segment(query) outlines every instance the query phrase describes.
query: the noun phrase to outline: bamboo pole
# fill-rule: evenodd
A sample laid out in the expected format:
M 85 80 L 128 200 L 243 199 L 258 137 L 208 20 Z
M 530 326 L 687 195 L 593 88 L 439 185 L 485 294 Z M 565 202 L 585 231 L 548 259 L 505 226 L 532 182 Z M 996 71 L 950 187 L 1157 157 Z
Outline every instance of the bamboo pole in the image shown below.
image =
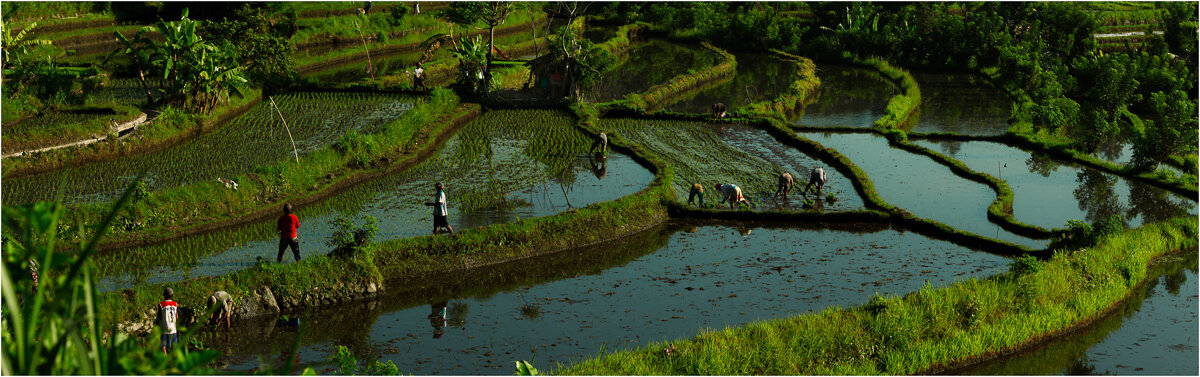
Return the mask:
M 273 98 L 269 96 L 269 99 L 273 108 L 275 109 L 283 122 L 284 126 L 287 131 L 289 138 L 293 147 L 294 156 L 297 163 L 299 163 L 298 156 L 298 152 L 293 138 L 290 132 L 290 127 L 288 127 L 287 123 L 278 107 L 273 100 Z
M 362 41 L 368 62 L 368 69 L 371 76 L 372 81 L 375 79 L 373 65 L 372 65 L 369 53 L 369 48 L 366 41 L 356 20 L 355 19 L 354 23 Z

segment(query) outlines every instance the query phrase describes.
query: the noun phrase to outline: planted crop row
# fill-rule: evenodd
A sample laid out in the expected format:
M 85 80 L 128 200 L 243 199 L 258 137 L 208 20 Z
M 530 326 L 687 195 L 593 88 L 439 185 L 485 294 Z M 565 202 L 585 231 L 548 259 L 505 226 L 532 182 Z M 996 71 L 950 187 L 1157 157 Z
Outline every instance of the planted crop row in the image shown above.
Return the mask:
M 141 111 L 135 107 L 119 105 L 110 107 L 89 107 L 73 109 L 59 109 L 33 117 L 3 128 L 5 153 L 47 147 L 81 140 L 85 138 L 102 136 L 113 131 L 114 126 L 128 122 L 142 115 Z
M 162 151 L 9 180 L 4 183 L 5 204 L 19 204 L 51 199 L 56 186 L 63 185 L 66 203 L 103 202 L 113 199 L 140 172 L 146 171 L 145 181 L 150 191 L 179 186 L 191 183 L 235 176 L 251 170 L 258 165 L 268 165 L 294 156 L 288 132 L 276 111 L 265 100 L 219 131 L 197 138 L 183 145 Z M 411 107 L 414 99 L 395 95 L 378 95 L 355 93 L 299 93 L 279 96 L 275 102 L 284 116 L 298 153 L 307 154 L 331 144 L 348 132 L 373 133 Z
M 761 197 L 767 197 L 774 193 L 776 180 L 783 168 L 767 161 L 733 148 L 723 141 L 712 127 L 703 123 L 693 122 L 643 120 L 624 118 L 624 119 L 603 119 L 597 127 L 611 134 L 617 134 L 633 143 L 641 145 L 676 169 L 679 179 L 673 184 L 678 197 L 686 197 L 693 183 L 701 183 L 710 197 L 720 198 L 713 190 L 713 185 L 719 183 L 732 183 L 741 187 L 746 196 L 753 201 Z
M 227 103 L 220 105 L 208 116 L 194 116 L 169 108 L 163 109 L 158 117 L 145 127 L 141 127 L 133 137 L 90 144 L 86 147 L 57 149 L 5 160 L 6 168 L 11 169 L 4 175 L 6 180 L 49 172 L 66 167 L 77 167 L 91 162 L 106 161 L 123 156 L 168 148 L 224 126 L 229 120 L 247 110 L 261 99 L 261 90 L 253 89 L 248 91 L 244 97 L 232 99 Z

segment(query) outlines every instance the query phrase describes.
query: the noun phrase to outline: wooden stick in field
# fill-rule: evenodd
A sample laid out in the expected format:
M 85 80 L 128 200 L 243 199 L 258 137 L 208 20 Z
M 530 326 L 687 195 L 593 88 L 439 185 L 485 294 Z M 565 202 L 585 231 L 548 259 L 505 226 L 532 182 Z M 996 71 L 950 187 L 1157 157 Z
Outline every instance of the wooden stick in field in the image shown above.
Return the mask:
M 294 140 L 290 132 L 290 127 L 288 127 L 287 123 L 278 107 L 273 100 L 273 98 L 269 96 L 269 99 L 273 107 L 277 112 L 283 122 L 284 125 L 292 144 L 295 160 L 298 164 L 299 162 L 298 157 L 298 153 L 295 144 Z
M 368 70 L 371 76 L 371 79 L 374 80 L 374 72 L 369 53 L 369 49 L 366 41 L 356 20 L 355 19 L 354 23 L 362 41 L 368 62 Z

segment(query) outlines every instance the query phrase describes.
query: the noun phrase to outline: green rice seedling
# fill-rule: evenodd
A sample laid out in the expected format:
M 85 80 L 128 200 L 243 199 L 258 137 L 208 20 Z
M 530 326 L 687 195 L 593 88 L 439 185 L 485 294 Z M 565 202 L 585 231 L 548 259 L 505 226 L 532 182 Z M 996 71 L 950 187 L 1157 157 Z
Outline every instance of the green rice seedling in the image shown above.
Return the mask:
M 830 203 L 834 203 L 838 201 L 836 194 L 831 192 L 826 195 L 826 201 Z

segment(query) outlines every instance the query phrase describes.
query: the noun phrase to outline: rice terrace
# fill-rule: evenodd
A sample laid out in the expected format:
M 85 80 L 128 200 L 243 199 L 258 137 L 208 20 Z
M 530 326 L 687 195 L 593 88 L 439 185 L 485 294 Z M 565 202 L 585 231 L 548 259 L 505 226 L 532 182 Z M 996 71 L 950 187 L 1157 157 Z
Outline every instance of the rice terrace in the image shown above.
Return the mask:
M 1198 2 L 514 2 L 498 1 L 148 2 L 4 1 L 0 151 L 3 257 L 1 375 L 203 374 L 440 375 L 1053 375 L 1065 374 L 1200 375 L 1198 244 Z

